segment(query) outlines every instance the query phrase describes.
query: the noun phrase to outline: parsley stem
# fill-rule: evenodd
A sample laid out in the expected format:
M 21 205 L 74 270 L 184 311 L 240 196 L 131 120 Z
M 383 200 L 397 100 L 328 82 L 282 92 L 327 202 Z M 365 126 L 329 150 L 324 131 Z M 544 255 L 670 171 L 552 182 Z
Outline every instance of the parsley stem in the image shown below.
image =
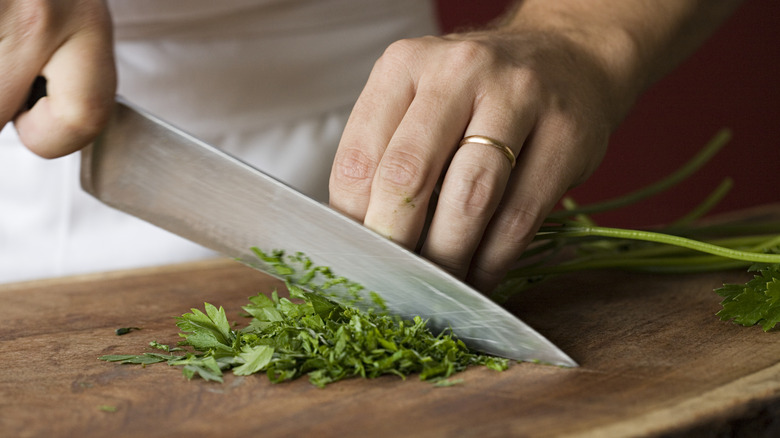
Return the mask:
M 623 196 L 573 209 L 566 209 L 549 214 L 549 219 L 560 219 L 585 214 L 591 214 L 619 208 L 642 200 L 669 189 L 688 177 L 699 169 L 717 153 L 731 139 L 731 130 L 723 129 L 716 134 L 702 150 L 687 163 L 676 171 L 663 179 L 636 191 Z
M 735 236 L 753 234 L 766 234 L 780 235 L 780 221 L 774 220 L 770 221 L 755 222 L 749 221 L 731 222 L 715 224 L 705 224 L 690 226 L 669 226 L 656 230 L 667 234 L 682 235 L 689 237 L 698 235 L 705 236 Z
M 578 246 L 579 252 L 584 252 L 590 257 L 596 257 L 645 258 L 667 256 L 689 253 L 691 249 L 670 245 L 653 245 L 649 246 L 645 244 L 626 246 L 626 241 L 615 239 L 610 246 L 606 246 L 604 240 L 593 242 L 594 249 L 590 251 L 586 243 Z M 753 252 L 759 252 L 780 245 L 780 235 L 756 235 L 754 236 L 741 236 L 706 240 L 710 244 L 723 247 Z M 577 244 L 576 240 L 562 239 L 557 246 L 565 244 L 573 245 Z M 555 244 L 556 240 L 549 240 L 545 245 Z
M 631 248 L 626 250 L 602 251 L 593 253 L 550 266 L 543 266 L 539 263 L 517 268 L 509 274 L 510 278 L 545 275 L 593 269 L 614 268 L 628 268 L 635 270 L 658 272 L 698 272 L 740 268 L 750 264 L 746 261 L 725 259 L 719 256 L 708 255 L 692 256 L 686 254 L 690 249 L 667 245 L 654 245 L 647 247 Z M 749 247 L 749 251 L 758 251 L 774 247 L 780 244 L 780 237 L 772 235 L 768 241 L 766 236 L 749 236 L 720 239 L 709 243 L 733 248 L 740 247 Z
M 688 225 L 701 218 L 714 208 L 726 195 L 733 187 L 733 178 L 725 178 L 708 197 L 687 214 L 671 224 L 671 226 L 681 226 Z
M 741 268 L 745 267 L 749 262 L 708 255 L 695 257 L 662 257 L 658 258 L 624 257 L 616 256 L 608 258 L 579 259 L 566 263 L 538 267 L 520 268 L 511 272 L 506 278 L 510 279 L 554 275 L 588 270 L 605 269 L 627 269 L 652 272 L 676 273 L 689 272 L 699 272 Z
M 537 240 L 556 239 L 574 237 L 603 237 L 636 240 L 660 243 L 685 248 L 726 258 L 751 262 L 774 263 L 780 263 L 780 254 L 757 253 L 757 252 L 737 250 L 679 236 L 642 230 L 630 230 L 617 228 L 603 227 L 573 226 L 565 226 L 553 231 L 551 227 L 537 233 Z

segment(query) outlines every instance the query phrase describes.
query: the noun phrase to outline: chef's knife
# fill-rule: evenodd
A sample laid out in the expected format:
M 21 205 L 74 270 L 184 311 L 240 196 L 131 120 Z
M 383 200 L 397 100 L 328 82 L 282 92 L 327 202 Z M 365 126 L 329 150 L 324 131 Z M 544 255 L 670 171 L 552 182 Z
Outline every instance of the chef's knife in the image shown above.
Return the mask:
M 383 299 L 390 312 L 409 318 L 418 315 L 427 320 L 434 333 L 450 327 L 454 334 L 475 350 L 517 360 L 535 361 L 566 366 L 576 366 L 575 362 L 545 338 L 501 307 L 435 265 L 324 205 L 313 200 L 247 164 L 118 99 L 110 122 L 99 138 L 82 152 L 81 181 L 83 188 L 104 203 L 277 277 L 275 268 L 259 259 L 250 248 L 257 247 L 267 253 L 281 249 L 289 254 L 302 253 L 318 265 L 327 266 L 336 274 L 363 285 L 365 294 L 374 291 Z M 354 302 L 353 292 L 337 292 L 336 301 Z

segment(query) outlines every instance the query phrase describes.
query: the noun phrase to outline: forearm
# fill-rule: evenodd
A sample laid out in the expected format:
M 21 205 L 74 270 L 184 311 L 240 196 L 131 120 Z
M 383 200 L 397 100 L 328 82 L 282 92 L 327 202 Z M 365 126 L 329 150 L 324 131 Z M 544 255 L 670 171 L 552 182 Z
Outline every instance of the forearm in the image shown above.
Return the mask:
M 610 82 L 614 86 L 616 118 L 622 118 L 639 95 L 655 82 L 671 71 L 696 50 L 730 15 L 741 4 L 743 0 L 679 0 L 675 1 L 641 0 L 526 0 L 520 2 L 505 18 L 499 29 L 506 32 L 523 31 L 536 31 L 544 33 L 553 33 L 568 38 L 593 56 L 593 60 L 601 64 Z

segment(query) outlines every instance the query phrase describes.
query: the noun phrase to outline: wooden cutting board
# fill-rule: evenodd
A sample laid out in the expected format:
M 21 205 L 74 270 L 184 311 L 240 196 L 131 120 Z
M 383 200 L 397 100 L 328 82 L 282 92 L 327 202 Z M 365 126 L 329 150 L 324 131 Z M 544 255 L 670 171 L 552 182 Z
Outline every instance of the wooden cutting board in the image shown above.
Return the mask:
M 0 286 L 0 436 L 163 437 L 180 436 L 424 436 L 429 437 L 578 436 L 593 437 L 719 434 L 754 436 L 780 434 L 780 331 L 765 333 L 756 327 L 745 328 L 717 319 L 720 298 L 712 291 L 724 282 L 747 281 L 748 273 L 736 272 L 670 276 L 605 272 L 580 274 L 559 278 L 513 301 L 509 308 L 572 356 L 582 367 L 571 369 L 523 363 L 501 373 L 476 367 L 458 375 L 464 383 L 443 389 L 413 378 L 386 377 L 374 380 L 353 379 L 318 389 L 304 379 L 289 383 L 271 385 L 264 375 L 244 377 L 227 376 L 224 384 L 184 379 L 180 369 L 161 364 L 142 367 L 101 362 L 96 357 L 106 354 L 134 354 L 146 351 L 149 340 L 175 344 L 178 339 L 174 318 L 206 302 L 225 307 L 231 320 L 244 321 L 239 310 L 249 296 L 280 286 L 276 281 L 227 259 L 182 265 Z M 117 327 L 142 327 L 123 336 L 115 335 Z

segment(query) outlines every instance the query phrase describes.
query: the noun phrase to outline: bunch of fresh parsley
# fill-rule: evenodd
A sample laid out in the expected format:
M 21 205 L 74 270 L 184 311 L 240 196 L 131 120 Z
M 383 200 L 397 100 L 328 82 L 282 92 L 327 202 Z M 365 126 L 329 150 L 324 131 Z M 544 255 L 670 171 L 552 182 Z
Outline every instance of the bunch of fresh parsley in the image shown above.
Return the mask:
M 646 230 L 621 229 L 598 226 L 592 218 L 592 214 L 615 209 L 637 202 L 674 187 L 699 169 L 730 140 L 730 131 L 722 130 L 692 160 L 672 174 L 653 184 L 618 198 L 580 207 L 571 199 L 564 199 L 564 209 L 551 214 L 537 235 L 534 244 L 524 253 L 515 269 L 509 273 L 492 297 L 499 302 L 558 275 L 585 270 L 608 269 L 620 269 L 659 273 L 686 273 L 715 271 L 741 268 L 758 273 L 745 284 L 727 284 L 714 291 L 724 297 L 718 317 L 747 326 L 760 324 L 766 332 L 780 323 L 780 221 L 774 220 L 744 223 L 737 222 L 708 225 L 698 223 L 728 192 L 733 184 L 728 177 L 704 200 L 687 214 L 671 224 Z

